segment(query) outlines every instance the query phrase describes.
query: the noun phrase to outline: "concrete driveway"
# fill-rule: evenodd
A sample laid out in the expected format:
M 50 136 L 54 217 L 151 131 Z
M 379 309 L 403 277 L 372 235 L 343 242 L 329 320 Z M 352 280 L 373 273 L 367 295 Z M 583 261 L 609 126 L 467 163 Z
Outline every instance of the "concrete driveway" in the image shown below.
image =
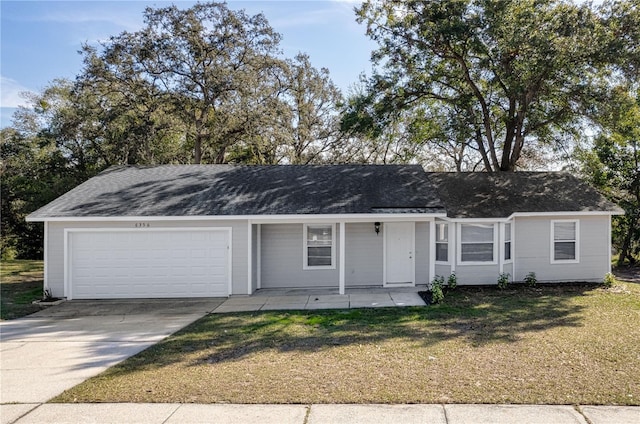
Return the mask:
M 70 301 L 49 308 L 24 318 L 0 323 L 0 403 L 38 403 L 45 402 L 66 390 L 156 343 L 218 307 L 226 299 L 164 299 L 160 300 L 94 301 Z

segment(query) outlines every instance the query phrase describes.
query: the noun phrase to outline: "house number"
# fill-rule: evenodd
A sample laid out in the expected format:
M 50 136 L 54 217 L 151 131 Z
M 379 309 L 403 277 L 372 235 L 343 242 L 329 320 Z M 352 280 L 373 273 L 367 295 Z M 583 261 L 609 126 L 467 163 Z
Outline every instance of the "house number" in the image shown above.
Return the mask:
M 135 227 L 138 228 L 147 228 L 151 226 L 149 225 L 151 224 L 142 222 L 143 223 L 135 223 Z

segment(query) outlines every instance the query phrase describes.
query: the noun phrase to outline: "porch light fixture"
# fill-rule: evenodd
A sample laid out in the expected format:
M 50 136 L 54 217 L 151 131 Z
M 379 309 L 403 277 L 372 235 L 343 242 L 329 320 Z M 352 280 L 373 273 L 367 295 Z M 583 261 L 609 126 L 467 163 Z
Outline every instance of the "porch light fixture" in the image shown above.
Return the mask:
M 379 234 L 380 230 L 381 223 L 379 222 L 375 222 L 374 225 L 375 233 L 378 234 Z

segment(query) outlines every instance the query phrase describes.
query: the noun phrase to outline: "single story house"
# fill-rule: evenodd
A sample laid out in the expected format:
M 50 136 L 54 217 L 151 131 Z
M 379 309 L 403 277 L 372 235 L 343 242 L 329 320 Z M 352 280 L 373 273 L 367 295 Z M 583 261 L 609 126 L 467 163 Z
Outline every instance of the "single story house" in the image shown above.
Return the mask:
M 427 173 L 418 165 L 237 166 L 231 165 L 167 165 L 148 167 L 123 166 L 112 167 L 29 215 L 27 221 L 44 223 L 45 288 L 54 296 L 70 299 L 209 297 L 253 294 L 256 290 L 275 288 L 331 288 L 340 293 L 359 286 L 403 287 L 428 284 L 435 276 L 456 273 L 459 284 L 492 284 L 502 272 L 519 282 L 530 272 L 535 272 L 539 281 L 600 281 L 610 269 L 611 216 L 622 211 L 576 177 L 563 173 Z

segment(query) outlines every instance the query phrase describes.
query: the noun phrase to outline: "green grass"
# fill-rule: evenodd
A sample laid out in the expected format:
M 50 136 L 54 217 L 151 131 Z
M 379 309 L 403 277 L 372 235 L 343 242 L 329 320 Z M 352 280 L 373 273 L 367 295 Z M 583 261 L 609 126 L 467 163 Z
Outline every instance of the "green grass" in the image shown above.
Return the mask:
M 461 287 L 447 296 L 441 305 L 429 307 L 309 311 L 259 312 L 207 316 L 169 338 L 57 397 L 55 402 L 134 402 L 333 403 L 521 403 L 564 404 L 640 404 L 640 285 L 628 283 L 610 290 L 590 285 L 511 287 L 505 290 Z
M 27 260 L 3 260 L 0 266 L 0 318 L 3 320 L 13 319 L 28 315 L 40 310 L 39 306 L 31 304 L 33 300 L 41 299 L 43 295 L 43 261 Z

